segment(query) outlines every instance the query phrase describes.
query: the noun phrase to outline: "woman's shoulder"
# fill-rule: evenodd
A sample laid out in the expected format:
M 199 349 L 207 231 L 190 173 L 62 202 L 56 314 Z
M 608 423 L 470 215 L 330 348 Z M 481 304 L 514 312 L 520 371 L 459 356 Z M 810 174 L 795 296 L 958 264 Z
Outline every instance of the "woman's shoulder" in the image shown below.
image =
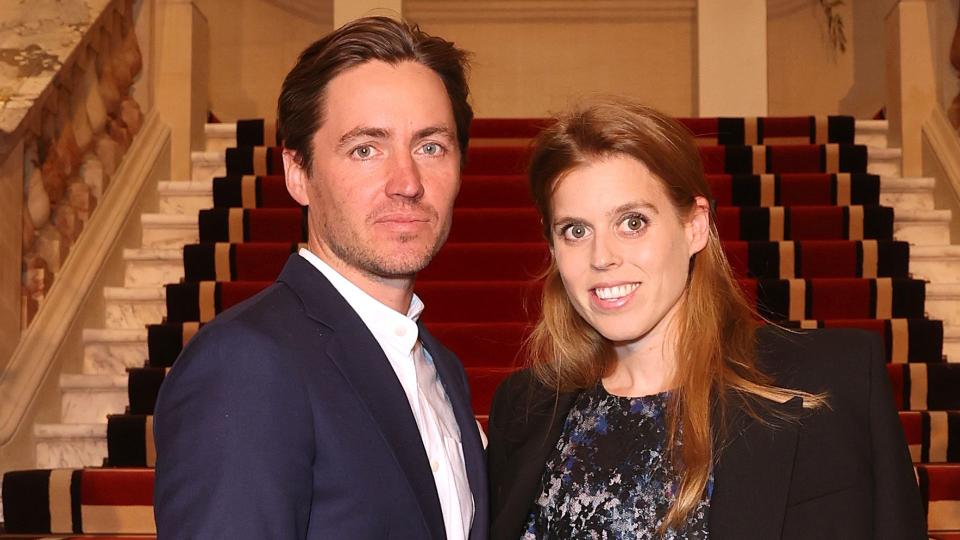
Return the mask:
M 791 330 L 767 325 L 757 331 L 757 352 L 758 368 L 773 377 L 776 385 L 812 392 L 836 392 L 868 385 L 873 371 L 883 369 L 883 344 L 879 335 L 864 330 L 849 328 L 841 328 L 806 330 Z
M 546 424 L 550 424 L 555 420 L 557 415 L 565 416 L 578 392 L 564 392 L 546 385 L 542 382 L 528 368 L 515 371 L 499 384 L 494 394 L 489 419 L 490 425 L 506 433 L 512 433 L 520 437 L 532 429 L 537 430 Z

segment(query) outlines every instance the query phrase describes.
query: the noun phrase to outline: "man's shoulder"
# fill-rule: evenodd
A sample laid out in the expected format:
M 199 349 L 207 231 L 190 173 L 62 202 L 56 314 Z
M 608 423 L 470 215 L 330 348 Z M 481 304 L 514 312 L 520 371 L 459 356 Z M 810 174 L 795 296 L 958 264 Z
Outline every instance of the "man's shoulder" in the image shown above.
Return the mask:
M 220 362 L 233 365 L 243 362 L 247 357 L 256 357 L 258 364 L 270 356 L 291 357 L 289 350 L 307 337 L 314 338 L 324 333 L 317 332 L 318 324 L 307 317 L 300 299 L 285 283 L 276 282 L 253 296 L 233 306 L 219 314 L 210 322 L 206 324 L 192 337 L 176 362 L 180 372 L 197 358 L 203 358 L 203 363 L 211 367 Z

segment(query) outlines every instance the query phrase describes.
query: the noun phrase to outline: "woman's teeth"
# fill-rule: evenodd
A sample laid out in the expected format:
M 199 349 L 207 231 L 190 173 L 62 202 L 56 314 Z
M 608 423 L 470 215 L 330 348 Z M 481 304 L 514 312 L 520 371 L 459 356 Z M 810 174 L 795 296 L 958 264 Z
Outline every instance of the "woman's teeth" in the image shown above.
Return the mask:
M 607 300 L 613 300 L 621 298 L 633 292 L 639 285 L 639 283 L 633 283 L 631 284 L 625 284 L 612 287 L 596 288 L 594 289 L 595 293 L 600 299 Z

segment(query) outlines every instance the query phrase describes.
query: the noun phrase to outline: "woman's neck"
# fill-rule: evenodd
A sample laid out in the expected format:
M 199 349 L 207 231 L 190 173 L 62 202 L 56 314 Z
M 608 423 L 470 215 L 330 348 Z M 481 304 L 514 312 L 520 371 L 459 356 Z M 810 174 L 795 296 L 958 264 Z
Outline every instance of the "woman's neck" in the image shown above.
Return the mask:
M 655 394 L 670 390 L 673 385 L 673 375 L 676 367 L 675 346 L 675 325 L 671 324 L 677 309 L 673 309 L 649 332 L 636 340 L 626 343 L 618 343 L 614 345 L 615 360 L 612 371 L 602 379 L 603 387 L 611 394 L 620 396 L 635 397 Z

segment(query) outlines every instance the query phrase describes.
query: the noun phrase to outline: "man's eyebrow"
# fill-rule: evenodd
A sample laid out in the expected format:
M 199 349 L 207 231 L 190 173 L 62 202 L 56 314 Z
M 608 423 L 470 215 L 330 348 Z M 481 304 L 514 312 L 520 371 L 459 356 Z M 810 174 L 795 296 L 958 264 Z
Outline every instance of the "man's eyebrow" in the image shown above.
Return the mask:
M 414 139 L 417 140 L 438 135 L 443 136 L 449 139 L 455 139 L 456 137 L 452 130 L 446 126 L 442 125 L 438 125 L 434 126 L 430 126 L 419 130 L 414 134 Z
M 380 139 L 384 139 L 390 136 L 389 130 L 383 128 L 369 127 L 362 127 L 357 127 L 347 132 L 341 136 L 338 143 L 338 147 L 344 146 L 353 140 L 362 137 L 366 137 Z

